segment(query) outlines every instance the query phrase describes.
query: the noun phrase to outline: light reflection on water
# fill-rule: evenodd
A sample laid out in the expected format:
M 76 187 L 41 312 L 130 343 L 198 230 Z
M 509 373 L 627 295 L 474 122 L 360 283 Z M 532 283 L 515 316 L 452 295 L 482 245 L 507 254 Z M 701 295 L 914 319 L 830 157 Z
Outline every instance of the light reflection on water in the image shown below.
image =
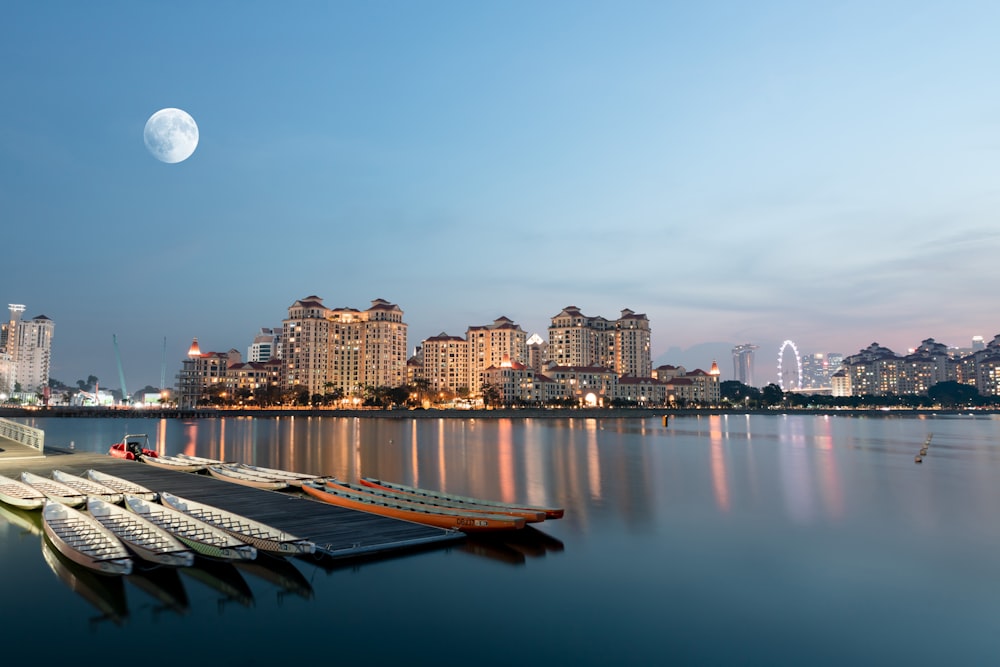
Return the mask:
M 330 639 L 339 659 L 369 659 L 374 645 L 384 661 L 404 659 L 429 664 L 663 664 L 839 664 L 843 663 L 990 664 L 1000 650 L 994 627 L 1000 591 L 994 564 L 1000 541 L 1000 420 L 990 417 L 884 418 L 730 415 L 671 419 L 667 427 L 658 419 L 411 420 L 314 418 L 174 420 L 23 420 L 46 430 L 46 445 L 100 453 L 126 432 L 147 432 L 158 451 L 206 456 L 353 479 L 366 475 L 473 496 L 566 507 L 566 518 L 515 534 L 468 540 L 456 546 L 360 564 L 292 560 L 281 572 L 204 567 L 180 576 L 127 580 L 128 623 L 174 627 L 206 651 L 227 628 L 274 646 L 242 649 L 246 659 L 264 660 L 290 641 L 315 649 L 317 635 Z M 38 623 L 47 608 L 35 595 L 67 607 L 69 635 L 105 634 L 123 649 L 145 647 L 135 634 L 87 622 L 97 611 L 53 581 L 39 553 L 39 538 L 6 513 L 0 513 L 0 564 L 25 575 L 0 575 L 0 599 L 32 598 L 27 615 L 9 620 L 10 636 L 44 641 Z M 190 653 L 180 644 L 150 657 L 164 665 Z M 914 641 L 932 623 L 936 629 L 931 646 Z M 924 463 L 914 464 L 914 454 L 932 436 Z M 402 614 L 401 602 L 420 613 Z

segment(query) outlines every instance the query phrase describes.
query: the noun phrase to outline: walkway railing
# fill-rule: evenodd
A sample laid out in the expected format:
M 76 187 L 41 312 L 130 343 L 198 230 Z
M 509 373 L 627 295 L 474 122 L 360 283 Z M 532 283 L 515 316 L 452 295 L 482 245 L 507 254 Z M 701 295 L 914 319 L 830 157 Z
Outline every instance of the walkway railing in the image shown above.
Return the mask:
M 44 431 L 15 422 L 0 418 L 0 438 L 4 438 L 32 448 L 42 453 L 44 447 Z

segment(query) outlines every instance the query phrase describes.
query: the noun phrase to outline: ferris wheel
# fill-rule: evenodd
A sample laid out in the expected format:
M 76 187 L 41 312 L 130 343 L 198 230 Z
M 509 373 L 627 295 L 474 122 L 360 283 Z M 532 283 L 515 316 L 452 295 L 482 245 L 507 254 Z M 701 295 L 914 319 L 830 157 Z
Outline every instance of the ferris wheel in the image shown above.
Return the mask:
M 791 390 L 802 389 L 803 385 L 803 377 L 802 366 L 798 349 L 793 341 L 789 340 L 785 340 L 779 349 L 777 370 L 779 387 L 784 391 Z M 785 353 L 789 347 L 791 351 L 787 354 Z M 788 362 L 785 361 L 787 355 Z

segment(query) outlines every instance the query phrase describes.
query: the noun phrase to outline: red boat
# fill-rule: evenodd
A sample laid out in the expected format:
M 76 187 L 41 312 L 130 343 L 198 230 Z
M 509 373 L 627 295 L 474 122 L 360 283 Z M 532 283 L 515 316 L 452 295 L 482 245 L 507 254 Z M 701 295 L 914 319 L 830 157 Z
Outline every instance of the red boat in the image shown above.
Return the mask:
M 120 442 L 111 445 L 108 454 L 112 457 L 129 460 L 139 460 L 142 456 L 154 458 L 159 455 L 153 450 L 148 448 L 148 434 L 126 434 Z

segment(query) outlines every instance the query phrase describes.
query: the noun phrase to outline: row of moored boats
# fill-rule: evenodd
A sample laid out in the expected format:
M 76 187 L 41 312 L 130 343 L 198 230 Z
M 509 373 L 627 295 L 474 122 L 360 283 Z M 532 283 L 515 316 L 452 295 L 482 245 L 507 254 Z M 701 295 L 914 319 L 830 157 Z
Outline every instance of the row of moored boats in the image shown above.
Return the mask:
M 334 505 L 463 532 L 479 532 L 518 529 L 528 524 L 561 518 L 565 511 L 561 508 L 516 504 L 463 496 L 399 484 L 363 476 L 356 485 L 333 478 L 182 454 L 175 456 L 159 454 L 149 449 L 145 434 L 126 435 L 122 442 L 114 444 L 109 453 L 120 458 L 131 458 L 161 468 L 198 473 L 203 471 L 218 479 L 252 487 L 271 490 L 300 490 L 307 496 Z
M 41 510 L 44 532 L 58 551 L 74 562 L 101 573 L 114 575 L 131 573 L 136 559 L 148 564 L 175 567 L 192 566 L 196 554 L 219 560 L 251 561 L 260 553 L 283 557 L 314 553 L 313 543 L 257 521 L 221 509 L 164 492 L 158 493 L 128 480 L 91 469 L 82 477 L 55 469 L 50 479 L 30 472 L 22 472 L 19 479 L 0 476 L 0 501 L 24 510 Z

